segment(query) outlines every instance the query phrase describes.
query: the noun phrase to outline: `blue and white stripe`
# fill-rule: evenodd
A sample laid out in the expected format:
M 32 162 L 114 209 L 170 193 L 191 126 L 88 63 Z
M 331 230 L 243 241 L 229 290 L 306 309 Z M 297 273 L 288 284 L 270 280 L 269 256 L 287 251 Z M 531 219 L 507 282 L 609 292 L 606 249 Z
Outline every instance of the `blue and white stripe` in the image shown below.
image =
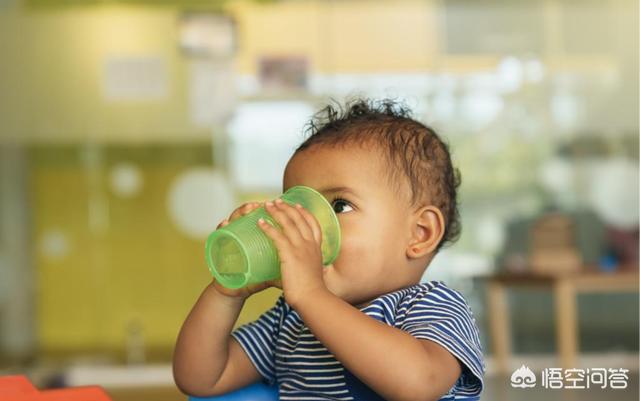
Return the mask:
M 281 400 L 348 400 L 369 399 L 358 393 L 365 385 L 351 386 L 353 377 L 313 335 L 297 313 L 280 297 L 273 308 L 266 312 L 257 320 L 235 330 L 232 335 L 241 345 L 260 374 L 270 384 L 278 383 Z M 361 310 L 366 315 L 404 331 L 419 339 L 425 339 L 436 342 L 448 350 L 462 363 L 463 371 L 455 384 L 441 400 L 476 398 L 482 391 L 485 368 L 479 335 L 474 316 L 466 301 L 459 292 L 449 288 L 441 281 L 429 281 L 378 297 Z

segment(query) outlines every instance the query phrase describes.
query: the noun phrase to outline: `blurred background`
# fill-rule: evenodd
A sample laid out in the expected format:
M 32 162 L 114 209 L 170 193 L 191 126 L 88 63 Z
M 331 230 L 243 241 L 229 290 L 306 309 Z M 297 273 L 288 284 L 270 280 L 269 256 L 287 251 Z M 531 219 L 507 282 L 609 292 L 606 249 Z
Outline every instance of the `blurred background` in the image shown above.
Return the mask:
M 628 368 L 628 388 L 590 393 L 586 390 L 514 389 L 510 384 L 510 373 L 523 363 L 538 372 L 558 365 L 556 301 L 551 290 L 508 289 L 505 300 L 510 312 L 511 361 L 506 372 L 498 369 L 490 327 L 496 318 L 487 300 L 487 280 L 494 276 L 535 272 L 533 261 L 563 259 L 557 269 L 610 275 L 624 272 L 637 282 L 639 205 L 638 200 L 638 2 L 633 0 L 473 0 L 375 1 L 57 0 L 0 0 L 0 374 L 25 374 L 40 388 L 102 384 L 115 400 L 185 400 L 173 386 L 170 363 L 175 337 L 191 306 L 211 278 L 204 261 L 204 239 L 241 202 L 275 198 L 281 191 L 282 168 L 304 136 L 303 127 L 313 113 L 332 99 L 342 102 L 351 96 L 388 97 L 407 103 L 419 120 L 434 127 L 451 145 L 454 162 L 462 172 L 461 200 L 462 236 L 457 244 L 440 252 L 423 280 L 441 280 L 465 294 L 477 319 L 487 363 L 486 400 L 601 399 L 611 393 L 621 400 L 638 400 L 638 291 L 583 293 L 576 300 L 579 357 L 574 367 Z M 238 323 L 254 319 L 280 295 L 274 288 L 250 298 Z M 534 238 L 562 238 L 563 248 L 550 250 Z

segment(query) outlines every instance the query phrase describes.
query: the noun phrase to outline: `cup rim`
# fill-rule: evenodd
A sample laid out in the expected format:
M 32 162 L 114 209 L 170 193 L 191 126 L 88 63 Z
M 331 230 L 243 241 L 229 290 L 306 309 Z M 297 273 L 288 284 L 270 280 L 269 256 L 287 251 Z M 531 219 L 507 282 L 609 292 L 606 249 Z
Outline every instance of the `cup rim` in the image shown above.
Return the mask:
M 248 276 L 248 272 L 242 273 L 243 279 L 239 285 L 233 284 L 231 286 L 229 280 L 220 274 L 214 264 L 211 254 L 211 248 L 216 237 L 223 236 L 231 237 L 242 248 L 241 242 L 236 234 L 232 231 L 223 229 L 226 227 L 222 227 L 219 229 L 215 230 L 209 235 L 205 244 L 205 256 L 208 269 L 218 282 L 220 282 L 224 287 L 232 289 L 238 289 L 246 286 L 249 280 Z M 241 252 L 243 258 L 248 271 L 249 269 L 249 262 L 247 259 L 245 252 Z

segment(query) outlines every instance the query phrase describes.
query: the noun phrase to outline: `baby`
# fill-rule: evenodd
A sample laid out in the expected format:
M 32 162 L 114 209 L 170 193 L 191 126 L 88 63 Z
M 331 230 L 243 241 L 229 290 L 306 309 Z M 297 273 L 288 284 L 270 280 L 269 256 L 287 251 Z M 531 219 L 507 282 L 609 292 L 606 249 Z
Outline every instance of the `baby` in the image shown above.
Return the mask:
M 433 130 L 410 118 L 408 109 L 393 102 L 358 99 L 339 109 L 328 105 L 309 122 L 310 136 L 296 150 L 284 170 L 283 192 L 296 185 L 312 186 L 326 197 L 339 217 L 342 239 L 340 253 L 332 265 L 322 266 L 320 223 L 305 209 L 278 201 L 265 203 L 266 210 L 282 227 L 281 231 L 262 221 L 257 224 L 275 244 L 281 261 L 281 279 L 231 291 L 214 282 L 206 287 L 184 323 L 175 346 L 174 375 L 178 387 L 187 394 L 201 396 L 222 394 L 260 380 L 278 386 L 280 399 L 305 400 L 449 400 L 464 398 L 477 399 L 483 388 L 484 361 L 474 317 L 463 296 L 440 281 L 419 282 L 428 265 L 441 247 L 457 240 L 460 230 L 456 193 L 460 181 L 458 171 L 453 168 L 448 148 Z M 284 290 L 274 307 L 255 321 L 231 331 L 247 296 L 272 285 Z M 220 227 L 260 206 L 251 202 L 236 209 Z

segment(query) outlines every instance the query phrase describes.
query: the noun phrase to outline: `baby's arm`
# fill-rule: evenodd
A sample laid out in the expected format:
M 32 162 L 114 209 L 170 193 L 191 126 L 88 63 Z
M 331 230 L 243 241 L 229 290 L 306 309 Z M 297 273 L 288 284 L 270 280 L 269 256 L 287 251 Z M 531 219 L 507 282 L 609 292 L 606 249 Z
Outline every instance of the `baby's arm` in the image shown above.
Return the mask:
M 327 291 L 318 291 L 293 306 L 320 342 L 325 345 L 346 368 L 385 399 L 392 400 L 437 400 L 452 387 L 461 373 L 461 366 L 455 357 L 445 349 L 434 342 L 416 339 L 408 333 L 367 316 L 359 310 Z
M 184 323 L 178 337 L 174 353 L 173 364 L 174 379 L 180 390 L 189 395 L 199 396 L 218 395 L 247 385 L 260 379 L 259 373 L 237 341 L 229 336 L 245 301 L 251 294 L 272 286 L 279 286 L 278 281 L 270 281 L 235 290 L 227 289 L 214 282 L 207 286 L 194 306 Z M 235 210 L 230 217 L 219 224 L 217 228 L 223 227 L 230 222 L 247 214 L 261 205 L 256 202 L 244 204 Z
M 247 385 L 259 380 L 260 376 L 244 351 L 230 333 L 244 303 L 244 297 L 233 297 L 222 294 L 215 289 L 214 284 L 210 284 L 203 292 L 185 321 L 178 337 L 174 353 L 173 368 L 175 382 L 183 393 L 195 396 L 205 396 L 222 394 Z

